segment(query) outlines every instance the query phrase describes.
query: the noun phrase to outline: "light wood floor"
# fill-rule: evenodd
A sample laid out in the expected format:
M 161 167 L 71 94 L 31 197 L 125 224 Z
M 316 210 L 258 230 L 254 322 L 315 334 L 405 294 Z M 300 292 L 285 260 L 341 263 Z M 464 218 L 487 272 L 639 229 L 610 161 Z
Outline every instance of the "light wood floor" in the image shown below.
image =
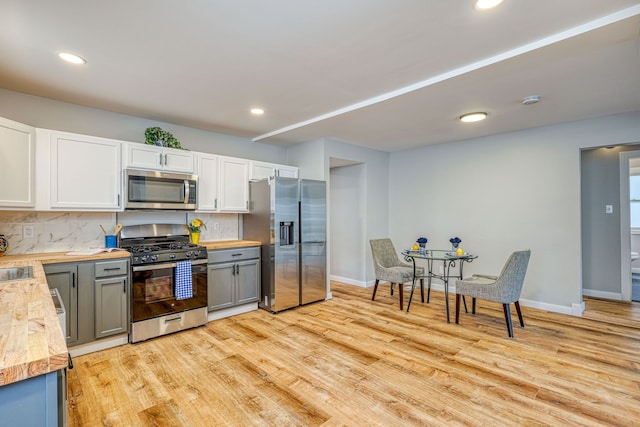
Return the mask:
M 597 319 L 571 317 L 522 307 L 526 327 L 522 329 L 514 322 L 515 339 L 507 338 L 501 306 L 479 301 L 477 315 L 461 314 L 461 325 L 445 322 L 443 293 L 433 291 L 430 305 L 414 301 L 410 313 L 398 311 L 397 296 L 389 297 L 388 287 L 381 287 L 375 302 L 370 301 L 371 290 L 332 283 L 333 299 L 273 315 L 261 310 L 209 323 L 206 327 L 74 358 L 75 368 L 69 372 L 70 426 L 412 426 L 484 425 L 489 426 L 569 426 L 638 425 L 640 418 L 640 329 L 633 321 L 640 312 L 637 305 L 609 304 L 589 299 L 586 312 Z M 607 323 L 605 311 L 623 320 Z

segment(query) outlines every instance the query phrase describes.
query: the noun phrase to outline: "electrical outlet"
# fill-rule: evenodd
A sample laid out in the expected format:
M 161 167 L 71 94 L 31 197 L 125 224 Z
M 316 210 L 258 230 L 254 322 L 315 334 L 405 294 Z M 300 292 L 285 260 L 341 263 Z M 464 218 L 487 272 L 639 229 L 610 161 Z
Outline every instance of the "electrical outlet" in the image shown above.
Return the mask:
M 215 230 L 219 230 L 219 221 L 218 223 L 217 221 L 213 223 L 213 229 Z
M 613 205 L 605 205 L 605 213 L 609 214 L 613 213 Z
M 34 226 L 32 225 L 23 225 L 23 238 L 26 239 L 31 239 L 35 237 Z

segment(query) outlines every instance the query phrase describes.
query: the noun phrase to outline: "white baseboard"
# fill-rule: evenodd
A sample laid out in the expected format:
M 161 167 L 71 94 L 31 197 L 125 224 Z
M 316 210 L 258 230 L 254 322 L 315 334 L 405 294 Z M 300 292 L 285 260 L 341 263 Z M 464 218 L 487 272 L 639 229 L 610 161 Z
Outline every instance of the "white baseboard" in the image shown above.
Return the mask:
M 622 301 L 622 294 L 620 293 L 601 291 L 597 290 L 583 289 L 583 295 L 598 298 L 613 300 L 617 300 Z
M 226 309 L 218 310 L 208 313 L 208 321 L 218 320 L 224 318 L 249 312 L 254 311 L 259 309 L 258 303 L 250 303 L 239 306 L 233 307 Z
M 580 317 L 585 309 L 584 302 L 572 304 L 570 307 L 529 300 L 525 300 L 521 299 L 520 302 L 521 306 L 529 307 L 552 312 Z M 432 282 L 431 289 L 437 291 L 444 292 L 444 284 Z M 363 286 L 359 284 L 349 283 L 342 279 L 338 278 L 334 279 L 332 276 L 332 280 L 363 287 Z M 456 288 L 452 284 L 449 288 L 449 294 L 452 295 L 456 293 Z M 405 290 L 411 290 L 411 283 L 405 285 Z M 417 283 L 416 290 L 418 290 L 419 283 Z M 586 290 L 583 294 L 587 295 Z M 425 289 L 427 286 L 425 282 Z
M 367 288 L 367 287 L 371 287 L 375 283 L 374 281 L 370 282 L 362 281 L 334 275 L 330 275 L 330 280 L 339 282 L 355 286 Z
M 581 316 L 582 312 L 580 310 L 580 314 L 574 314 L 574 310 L 572 307 L 546 303 L 538 301 L 529 300 L 523 299 L 519 300 L 521 306 L 524 306 L 547 311 L 563 314 Z M 579 311 L 578 307 L 576 307 L 575 312 Z M 576 305 L 575 303 L 571 306 Z
M 581 317 L 584 312 L 586 308 L 585 302 L 583 301 L 580 303 L 576 303 L 572 304 L 572 310 L 571 315 L 579 317 Z
M 129 343 L 128 334 L 123 334 L 108 338 L 102 339 L 88 343 L 69 348 L 69 352 L 72 357 L 75 357 L 91 353 L 126 344 Z

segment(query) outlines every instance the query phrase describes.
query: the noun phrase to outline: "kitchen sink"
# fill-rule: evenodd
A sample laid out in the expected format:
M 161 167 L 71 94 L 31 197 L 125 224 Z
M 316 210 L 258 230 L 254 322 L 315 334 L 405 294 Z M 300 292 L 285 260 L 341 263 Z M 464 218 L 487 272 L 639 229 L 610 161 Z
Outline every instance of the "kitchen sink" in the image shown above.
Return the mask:
M 15 280 L 29 279 L 33 277 L 33 271 L 32 266 L 28 266 L 24 267 L 0 268 L 0 282 Z

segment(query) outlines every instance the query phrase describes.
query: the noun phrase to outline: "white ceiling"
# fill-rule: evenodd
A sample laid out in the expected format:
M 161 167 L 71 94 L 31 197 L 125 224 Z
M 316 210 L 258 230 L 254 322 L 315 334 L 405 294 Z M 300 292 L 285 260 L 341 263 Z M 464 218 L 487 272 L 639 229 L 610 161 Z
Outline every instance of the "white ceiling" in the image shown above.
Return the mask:
M 0 5 L 0 87 L 7 89 L 164 122 L 248 137 L 262 142 L 286 145 L 326 137 L 386 151 L 393 151 L 640 109 L 640 0 L 507 0 L 493 11 L 475 12 L 471 0 L 127 0 L 96 1 L 76 0 L 1 0 Z M 86 57 L 87 65 L 77 67 L 60 61 L 55 54 L 66 50 Z M 477 110 L 489 112 L 487 121 L 462 125 L 456 117 Z M 523 106 L 520 100 L 530 95 L 541 95 L 541 103 Z M 265 116 L 251 117 L 248 110 L 256 105 L 266 110 Z

